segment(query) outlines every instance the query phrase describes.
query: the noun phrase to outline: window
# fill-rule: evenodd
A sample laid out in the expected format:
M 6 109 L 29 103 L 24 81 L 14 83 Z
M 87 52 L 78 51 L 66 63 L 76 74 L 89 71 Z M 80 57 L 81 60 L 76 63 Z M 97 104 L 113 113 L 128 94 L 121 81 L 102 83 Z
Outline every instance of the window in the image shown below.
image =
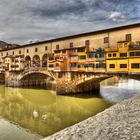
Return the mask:
M 116 53 L 113 53 L 113 57 L 116 57 Z
M 59 67 L 59 63 L 56 63 L 56 67 Z
M 52 68 L 55 66 L 53 64 L 49 64 L 49 67 Z
M 96 63 L 95 67 L 98 68 L 99 68 L 99 63 Z
M 70 46 L 70 48 L 73 48 L 73 43 L 71 41 Z
M 59 50 L 59 45 L 56 45 L 56 50 Z
M 38 48 L 35 48 L 35 52 L 38 52 Z
M 85 42 L 85 46 L 90 46 L 90 40 L 86 40 Z
M 26 52 L 29 53 L 29 49 L 27 49 Z
M 21 54 L 21 50 L 19 50 L 19 54 Z
M 124 43 L 124 47 L 127 47 L 128 44 L 126 43 Z
M 14 56 L 14 51 L 12 53 Z
M 86 56 L 82 55 L 84 56 L 78 56 L 78 59 L 86 59 Z
M 3 56 L 3 53 L 1 53 L 1 56 Z
M 127 57 L 127 53 L 120 53 L 120 57 Z
M 85 48 L 78 48 L 78 52 L 85 52 Z
M 136 41 L 136 45 L 140 46 L 140 41 Z
M 109 43 L 109 38 L 107 37 L 104 38 L 104 43 Z
M 139 69 L 140 67 L 140 63 L 132 63 L 131 66 L 131 68 L 135 69 Z
M 140 56 L 140 52 L 130 52 L 130 56 Z
M 131 34 L 126 34 L 126 41 L 131 41 L 132 39 L 132 38 Z
M 73 53 L 78 51 L 76 49 L 72 49 L 71 52 L 73 52 Z
M 120 68 L 127 68 L 127 64 L 120 64 Z
M 108 57 L 112 57 L 112 54 L 108 54 Z
M 115 64 L 110 64 L 110 68 L 115 68 Z
M 7 55 L 8 57 L 8 53 L 7 51 Z
M 65 54 L 66 52 L 66 50 L 63 50 L 62 53 Z
M 48 49 L 47 45 L 46 47 L 45 45 L 45 51 L 49 50 Z
M 87 54 L 87 57 L 90 58 L 95 58 L 95 54 Z

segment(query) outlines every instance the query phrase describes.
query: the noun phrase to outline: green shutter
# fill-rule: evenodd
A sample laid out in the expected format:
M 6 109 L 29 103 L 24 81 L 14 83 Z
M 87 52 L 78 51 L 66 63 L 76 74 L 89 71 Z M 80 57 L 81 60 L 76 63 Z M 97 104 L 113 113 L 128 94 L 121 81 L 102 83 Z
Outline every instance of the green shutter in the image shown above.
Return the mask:
M 77 64 L 77 67 L 80 68 L 82 66 L 79 64 Z
M 87 68 L 88 68 L 88 64 L 84 64 L 84 67 Z

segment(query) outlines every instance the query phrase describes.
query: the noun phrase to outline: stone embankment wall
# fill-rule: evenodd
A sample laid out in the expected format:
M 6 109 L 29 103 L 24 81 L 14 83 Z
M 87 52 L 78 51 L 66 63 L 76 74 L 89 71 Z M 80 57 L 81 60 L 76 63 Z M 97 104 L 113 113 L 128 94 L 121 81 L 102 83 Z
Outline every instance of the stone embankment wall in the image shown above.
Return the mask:
M 42 140 L 140 140 L 140 96 L 138 96 L 131 99 L 127 100 L 124 101 L 115 105 L 101 113 L 97 114 L 97 115 L 86 120 L 71 127 L 65 129 L 55 134 L 44 139 Z

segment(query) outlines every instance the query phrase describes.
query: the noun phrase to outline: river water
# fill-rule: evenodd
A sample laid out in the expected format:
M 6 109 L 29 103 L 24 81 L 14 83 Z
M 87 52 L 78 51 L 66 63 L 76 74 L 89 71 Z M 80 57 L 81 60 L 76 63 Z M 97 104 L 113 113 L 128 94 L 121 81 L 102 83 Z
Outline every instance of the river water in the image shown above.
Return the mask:
M 68 96 L 57 96 L 55 92 L 53 91 L 34 89 L 10 88 L 5 87 L 0 85 L 0 140 L 39 140 L 39 139 L 52 134 L 63 129 L 64 128 L 72 125 L 81 121 L 102 111 L 109 107 L 114 103 L 133 96 L 140 92 L 140 82 L 135 80 L 129 79 L 120 79 L 116 77 L 105 81 L 101 83 L 101 92 L 97 94 L 93 93 L 89 95 L 83 93 L 83 95 L 67 97 Z

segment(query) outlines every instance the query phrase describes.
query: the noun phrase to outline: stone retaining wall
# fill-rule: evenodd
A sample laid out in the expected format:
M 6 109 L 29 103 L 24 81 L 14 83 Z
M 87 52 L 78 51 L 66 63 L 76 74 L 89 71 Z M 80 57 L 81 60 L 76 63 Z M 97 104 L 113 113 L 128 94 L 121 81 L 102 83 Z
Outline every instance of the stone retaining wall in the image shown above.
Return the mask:
M 124 101 L 115 105 L 101 113 L 97 114 L 97 115 L 86 120 L 71 127 L 65 129 L 55 134 L 44 139 L 42 140 L 140 140 L 140 96 L 138 96 L 131 99 L 127 100 Z

